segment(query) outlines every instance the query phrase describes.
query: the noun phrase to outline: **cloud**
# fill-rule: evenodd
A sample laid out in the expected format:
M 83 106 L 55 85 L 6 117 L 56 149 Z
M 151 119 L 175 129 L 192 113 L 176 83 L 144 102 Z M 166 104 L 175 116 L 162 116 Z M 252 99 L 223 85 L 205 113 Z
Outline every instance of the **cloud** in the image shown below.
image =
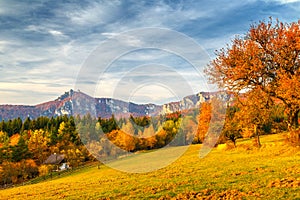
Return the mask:
M 114 33 L 110 32 L 112 33 L 106 32 L 100 34 L 108 38 L 109 39 L 110 39 L 120 34 L 118 33 Z
M 94 2 L 85 6 L 80 7 L 82 8 L 71 10 L 69 10 L 66 14 L 70 21 L 76 25 L 85 26 L 93 26 L 101 24 L 102 25 L 108 23 L 113 19 L 120 13 L 119 9 L 120 1 L 106 1 L 104 2 Z
M 37 1 L 25 2 L 12 0 L 10 1 L 0 1 L 0 16 L 25 16 L 30 12 L 40 7 L 41 6 L 43 1 Z
M 300 2 L 299 0 L 267 0 L 267 2 L 273 2 L 271 1 L 277 2 L 281 4 L 287 4 L 296 3 Z
M 247 32 L 250 24 L 259 20 L 267 19 L 272 16 L 286 22 L 297 21 L 299 17 L 300 5 L 299 1 L 293 0 L 251 0 L 241 1 L 237 0 L 229 1 L 200 1 L 196 0 L 186 1 L 135 1 L 131 0 L 125 1 L 121 0 L 111 1 L 100 0 L 94 1 L 46 1 L 42 0 L 26 2 L 13 0 L 9 1 L 0 1 L 0 51 L 1 69 L 0 95 L 5 96 L 0 103 L 19 103 L 32 104 L 55 98 L 65 91 L 73 87 L 79 72 L 89 56 L 97 47 L 102 45 L 105 40 L 114 38 L 124 31 L 146 27 L 168 28 L 187 35 L 197 41 L 213 58 L 215 50 L 224 47 L 235 34 L 243 34 Z M 120 73 L 128 72 L 134 67 L 145 64 L 154 63 L 171 66 L 188 81 L 194 92 L 202 90 L 203 81 L 199 77 L 192 76 L 193 72 L 183 58 L 169 55 L 173 52 L 166 52 L 150 50 L 133 52 L 118 59 L 116 63 L 107 72 L 107 81 L 99 95 L 112 95 L 111 92 L 118 82 Z M 134 37 L 130 35 L 123 35 L 119 40 L 121 47 L 141 47 L 147 42 L 143 37 Z M 86 80 L 82 80 L 88 89 L 98 83 L 88 76 Z M 107 47 L 103 56 L 109 56 L 117 51 L 114 47 Z M 158 93 L 151 97 L 154 102 L 161 102 L 160 98 L 167 98 Z M 182 41 L 172 38 L 173 47 L 185 45 Z M 193 55 L 193 49 L 186 48 L 186 53 Z M 170 74 L 165 74 L 167 80 L 172 81 Z M 139 93 L 140 101 L 147 95 Z M 138 73 L 131 80 L 139 80 Z M 93 76 L 99 77 L 97 70 Z M 155 92 L 155 86 L 150 90 Z M 122 95 L 126 96 L 126 90 Z
M 49 28 L 45 26 L 41 26 L 29 25 L 25 30 L 25 31 L 34 32 L 40 33 L 43 34 L 49 34 L 56 37 L 66 37 L 66 35 L 62 32 L 58 30 L 54 30 Z

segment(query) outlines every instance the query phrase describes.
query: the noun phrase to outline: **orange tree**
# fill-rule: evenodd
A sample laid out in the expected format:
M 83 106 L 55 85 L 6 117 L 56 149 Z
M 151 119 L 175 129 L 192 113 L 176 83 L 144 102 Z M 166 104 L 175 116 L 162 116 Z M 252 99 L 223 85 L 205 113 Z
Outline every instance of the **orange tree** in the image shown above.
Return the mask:
M 195 137 L 193 143 L 203 143 L 204 140 L 206 135 L 209 128 L 210 123 L 211 119 L 211 114 L 212 110 L 211 103 L 207 102 L 203 102 L 201 105 L 200 110 L 200 112 L 197 132 Z
M 259 147 L 261 146 L 260 141 L 260 134 L 264 132 L 265 127 L 266 127 L 272 122 L 271 116 L 273 101 L 259 89 L 255 89 L 249 92 L 243 96 L 245 97 L 241 99 L 235 104 L 239 109 L 235 114 L 232 121 L 236 123 L 241 135 L 245 138 L 248 137 L 255 136 L 256 140 L 255 139 L 255 144 Z
M 221 87 L 233 92 L 237 97 L 241 93 L 245 93 L 259 90 L 265 95 L 274 100 L 281 101 L 285 107 L 287 115 L 287 121 L 290 127 L 294 129 L 298 128 L 298 115 L 300 111 L 300 34 L 300 21 L 291 23 L 282 23 L 277 20 L 274 24 L 271 18 L 269 22 L 260 22 L 251 26 L 247 34 L 243 37 L 237 37 L 232 41 L 232 45 L 227 45 L 227 47 L 216 52 L 216 58 L 207 66 L 206 71 L 210 78 L 211 82 L 216 83 Z

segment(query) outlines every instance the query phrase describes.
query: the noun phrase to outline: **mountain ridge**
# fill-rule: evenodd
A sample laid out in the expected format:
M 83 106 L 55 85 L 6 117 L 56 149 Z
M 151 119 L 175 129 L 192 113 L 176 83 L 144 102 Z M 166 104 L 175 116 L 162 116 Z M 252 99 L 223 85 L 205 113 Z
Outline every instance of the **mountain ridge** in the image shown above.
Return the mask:
M 32 119 L 42 116 L 52 117 L 66 115 L 82 115 L 90 113 L 97 117 L 108 118 L 113 114 L 117 117 L 123 117 L 131 115 L 138 116 L 151 115 L 149 116 L 155 115 L 164 114 L 186 109 L 196 108 L 202 103 L 209 100 L 214 93 L 202 92 L 184 97 L 181 101 L 170 102 L 162 105 L 158 105 L 153 103 L 142 104 L 138 104 L 131 102 L 126 102 L 122 100 L 111 98 L 94 98 L 80 91 L 75 91 L 71 89 L 70 91 L 66 92 L 54 100 L 53 100 L 35 105 L 0 105 L 0 120 L 7 120 L 20 117 L 23 120 L 28 117 Z

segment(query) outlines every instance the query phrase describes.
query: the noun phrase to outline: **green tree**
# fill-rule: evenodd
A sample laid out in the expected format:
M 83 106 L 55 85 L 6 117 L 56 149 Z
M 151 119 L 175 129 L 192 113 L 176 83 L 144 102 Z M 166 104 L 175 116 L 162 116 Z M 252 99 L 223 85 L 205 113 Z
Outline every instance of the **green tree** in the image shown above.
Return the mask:
M 31 154 L 25 141 L 23 137 L 21 136 L 18 141 L 17 145 L 12 147 L 12 161 L 17 162 L 21 161 L 23 159 L 31 158 Z
M 30 130 L 30 125 L 31 121 L 29 117 L 27 117 L 22 125 L 21 132 L 23 132 L 25 130 Z

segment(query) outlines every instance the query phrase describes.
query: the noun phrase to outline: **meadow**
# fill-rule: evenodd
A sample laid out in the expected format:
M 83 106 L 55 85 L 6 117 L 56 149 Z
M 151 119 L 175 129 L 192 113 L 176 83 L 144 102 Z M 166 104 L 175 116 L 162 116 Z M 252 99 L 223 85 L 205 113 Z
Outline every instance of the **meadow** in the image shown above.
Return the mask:
M 128 173 L 119 171 L 104 165 L 88 167 L 73 172 L 59 178 L 45 180 L 35 184 L 25 185 L 3 190 L 0 190 L 0 199 L 104 199 L 214 199 L 300 199 L 300 147 L 292 147 L 285 143 L 285 134 L 261 136 L 262 147 L 259 149 L 253 146 L 252 139 L 243 139 L 237 141 L 237 147 L 233 149 L 228 149 L 226 145 L 220 145 L 212 150 L 205 158 L 199 158 L 199 152 L 201 145 L 191 145 L 185 153 L 176 161 L 164 168 L 146 173 Z M 133 166 L 144 156 L 148 155 L 156 152 L 145 152 L 113 162 L 112 166 L 124 165 Z M 182 147 L 164 149 L 165 153 L 172 151 Z

